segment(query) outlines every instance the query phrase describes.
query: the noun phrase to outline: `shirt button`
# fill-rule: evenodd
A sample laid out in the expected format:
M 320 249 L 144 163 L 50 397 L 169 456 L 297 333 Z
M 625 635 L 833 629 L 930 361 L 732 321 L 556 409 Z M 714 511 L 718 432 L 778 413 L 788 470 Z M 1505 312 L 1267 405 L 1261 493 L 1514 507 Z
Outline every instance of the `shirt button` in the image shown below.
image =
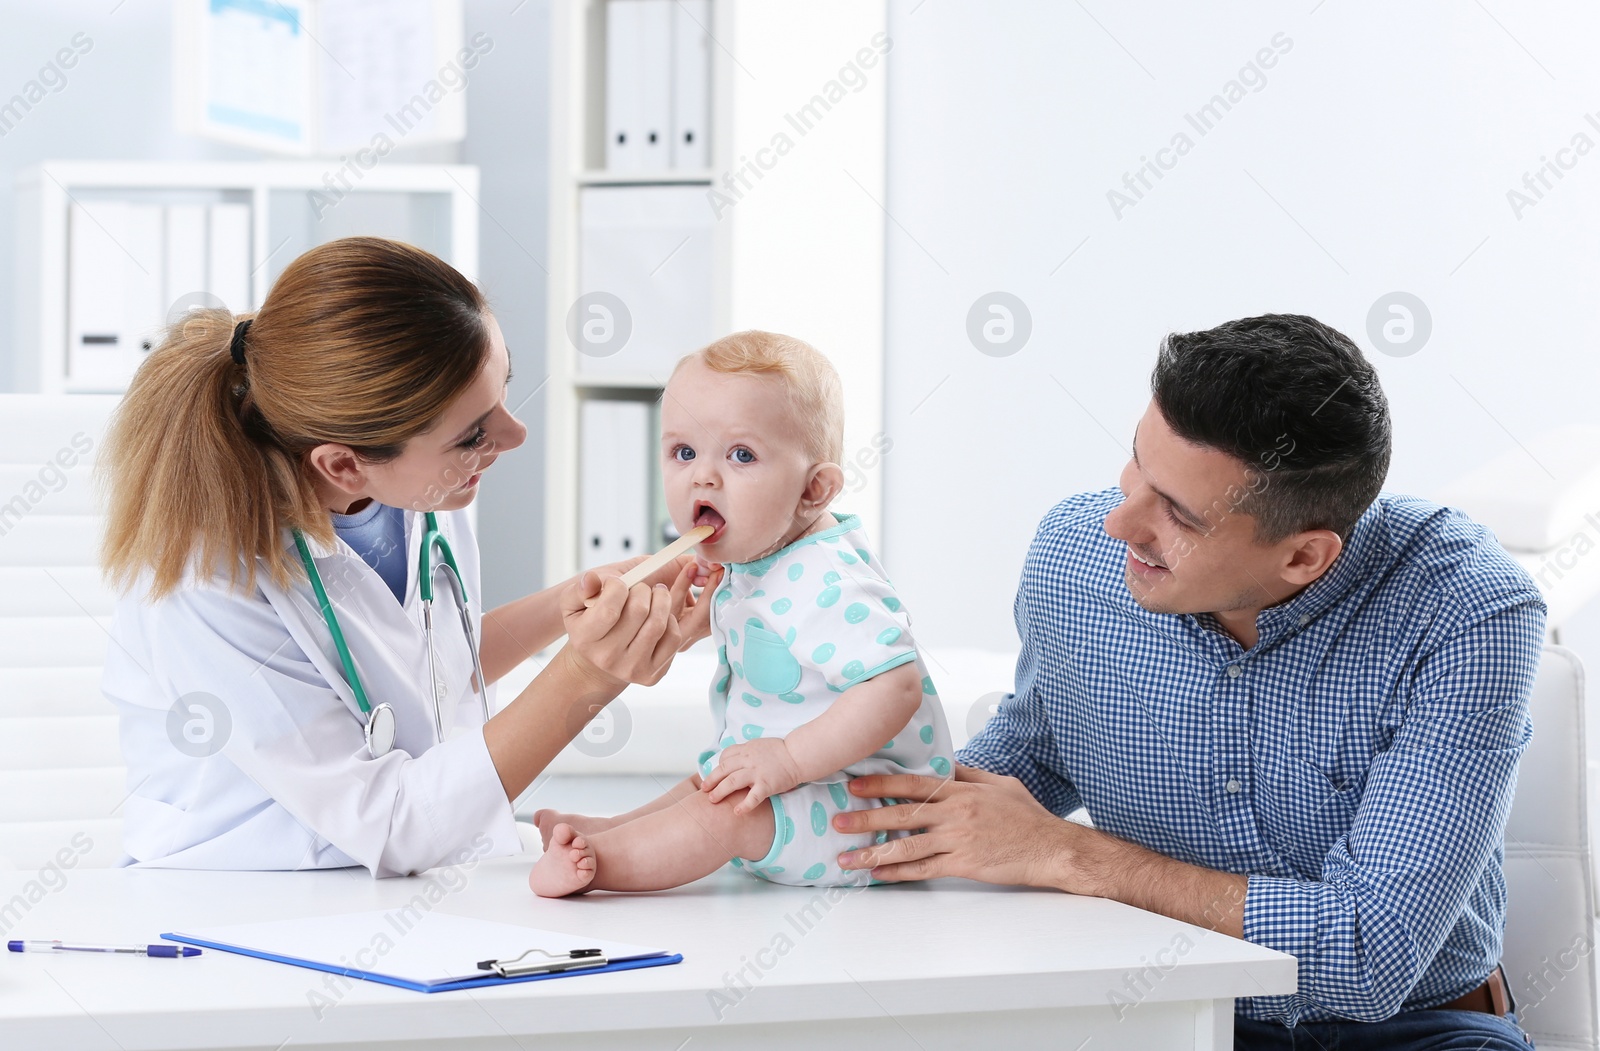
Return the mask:
M 1242 669 L 1239 665 L 1230 665 L 1227 669 L 1227 675 L 1231 678 L 1237 678 L 1244 673 Z
M 1231 794 L 1236 794 L 1241 790 L 1242 786 L 1240 781 L 1235 778 L 1229 778 L 1225 784 L 1226 791 Z
M 1312 618 L 1309 614 L 1303 614 L 1299 617 L 1298 622 L 1299 626 L 1303 627 L 1307 625 L 1311 622 Z

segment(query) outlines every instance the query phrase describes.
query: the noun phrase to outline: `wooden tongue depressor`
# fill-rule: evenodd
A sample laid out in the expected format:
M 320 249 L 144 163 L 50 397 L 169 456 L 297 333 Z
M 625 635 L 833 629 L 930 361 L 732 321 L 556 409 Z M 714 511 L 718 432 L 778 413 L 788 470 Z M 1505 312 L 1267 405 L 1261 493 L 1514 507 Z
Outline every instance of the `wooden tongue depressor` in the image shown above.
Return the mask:
M 695 546 L 715 532 L 714 526 L 702 525 L 694 528 L 660 551 L 648 557 L 637 566 L 625 573 L 621 578 L 624 587 L 629 588 L 642 581 L 661 568 Z M 595 599 L 591 598 L 585 602 L 586 607 L 592 605 Z

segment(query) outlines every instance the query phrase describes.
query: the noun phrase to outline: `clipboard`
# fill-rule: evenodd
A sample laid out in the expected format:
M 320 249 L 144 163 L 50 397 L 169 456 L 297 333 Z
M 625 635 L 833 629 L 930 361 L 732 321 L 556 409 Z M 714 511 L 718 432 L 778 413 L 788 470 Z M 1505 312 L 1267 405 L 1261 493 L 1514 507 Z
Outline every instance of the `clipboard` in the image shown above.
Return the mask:
M 162 939 L 427 993 L 441 992 L 668 965 L 682 962 L 683 956 L 664 950 L 412 908 L 193 929 L 161 934 Z

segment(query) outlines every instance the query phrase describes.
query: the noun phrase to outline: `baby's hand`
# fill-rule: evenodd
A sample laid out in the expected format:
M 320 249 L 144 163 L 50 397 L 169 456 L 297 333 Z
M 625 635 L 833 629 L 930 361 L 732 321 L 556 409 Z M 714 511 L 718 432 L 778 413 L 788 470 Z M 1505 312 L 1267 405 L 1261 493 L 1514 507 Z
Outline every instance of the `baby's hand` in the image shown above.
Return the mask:
M 721 753 L 719 764 L 702 782 L 700 790 L 710 792 L 712 803 L 718 803 L 737 790 L 749 788 L 748 796 L 733 808 L 737 814 L 748 813 L 768 797 L 792 790 L 801 782 L 798 769 L 782 738 L 758 738 L 749 742 L 731 746 Z

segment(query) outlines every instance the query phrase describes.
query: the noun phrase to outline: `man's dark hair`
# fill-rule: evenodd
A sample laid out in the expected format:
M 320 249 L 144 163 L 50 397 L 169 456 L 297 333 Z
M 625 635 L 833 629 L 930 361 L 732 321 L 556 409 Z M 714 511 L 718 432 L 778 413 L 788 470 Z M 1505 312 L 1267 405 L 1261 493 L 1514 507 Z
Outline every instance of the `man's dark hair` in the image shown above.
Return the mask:
M 1206 331 L 1170 334 L 1163 340 L 1151 381 L 1154 402 L 1173 432 L 1187 441 L 1224 452 L 1245 464 L 1250 484 L 1247 494 L 1229 505 L 1256 518 L 1256 541 L 1269 545 L 1306 529 L 1330 529 L 1346 540 L 1354 524 L 1376 498 L 1386 478 L 1391 452 L 1391 427 L 1387 403 L 1376 373 L 1350 338 L 1308 316 L 1275 314 L 1231 321 Z

